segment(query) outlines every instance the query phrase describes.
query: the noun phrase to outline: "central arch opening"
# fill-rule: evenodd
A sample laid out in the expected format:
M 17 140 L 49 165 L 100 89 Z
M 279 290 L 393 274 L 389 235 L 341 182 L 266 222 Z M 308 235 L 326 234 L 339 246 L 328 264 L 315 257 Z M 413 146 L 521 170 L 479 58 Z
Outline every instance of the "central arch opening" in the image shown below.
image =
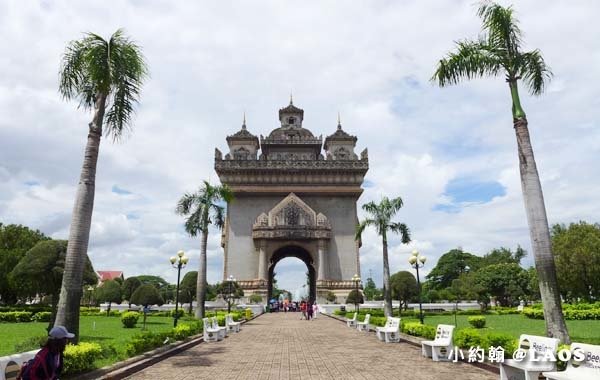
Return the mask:
M 285 258 L 292 257 L 300 259 L 306 266 L 308 274 L 308 281 L 309 285 L 308 294 L 308 300 L 311 302 L 315 302 L 316 298 L 316 276 L 312 258 L 308 251 L 301 247 L 290 245 L 277 249 L 273 254 L 269 263 L 268 280 L 268 298 L 269 300 L 273 298 L 273 283 L 275 268 L 278 262 Z

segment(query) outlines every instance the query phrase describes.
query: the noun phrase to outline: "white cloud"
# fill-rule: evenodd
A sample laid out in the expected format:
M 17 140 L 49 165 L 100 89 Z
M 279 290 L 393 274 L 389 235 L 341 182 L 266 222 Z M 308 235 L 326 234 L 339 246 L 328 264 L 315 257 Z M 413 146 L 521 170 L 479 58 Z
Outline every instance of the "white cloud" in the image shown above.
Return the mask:
M 0 34 L 6 37 L 0 51 L 0 222 L 21 223 L 40 229 L 57 238 L 66 238 L 90 115 L 61 99 L 57 92 L 57 72 L 66 42 L 89 30 L 107 36 L 121 26 L 142 45 L 152 74 L 144 87 L 132 134 L 122 143 L 101 142 L 90 253 L 97 269 L 123 269 L 127 275 L 150 273 L 176 278 L 166 259 L 181 248 L 191 255 L 190 270 L 197 268 L 200 239 L 187 237 L 182 227 L 183 218 L 173 213 L 178 198 L 186 191 L 195 190 L 202 179 L 218 179 L 213 169 L 213 147 L 225 148 L 225 136 L 239 129 L 242 113 L 246 110 L 250 132 L 267 135 L 277 124 L 276 110 L 285 104 L 291 89 L 297 105 L 305 109 L 305 125 L 317 135 L 333 133 L 338 109 L 346 131 L 358 135 L 358 151 L 368 146 L 371 167 L 367 177 L 374 186 L 367 188 L 359 203 L 380 199 L 381 195 L 402 196 L 406 204 L 397 217 L 411 227 L 414 243 L 403 247 L 396 236 L 390 242 L 391 271 L 408 269 L 407 253 L 416 247 L 429 257 L 429 269 L 442 253 L 457 246 L 482 254 L 495 246 L 530 246 L 520 190 L 515 140 L 510 118 L 509 92 L 502 78 L 478 80 L 442 90 L 428 83 L 437 59 L 453 48 L 453 41 L 478 35 L 479 24 L 472 1 L 443 1 L 363 2 L 343 5 L 332 1 L 296 4 L 274 1 L 262 3 L 224 2 L 196 4 L 160 1 L 102 2 L 1 2 L 0 7 Z M 522 91 L 551 223 L 596 219 L 600 212 L 597 162 L 600 151 L 600 89 L 594 85 L 600 77 L 599 25 L 593 16 L 600 12 L 600 3 L 590 0 L 570 4 L 554 0 L 540 7 L 533 2 L 515 1 L 528 47 L 540 48 L 556 75 L 545 96 L 532 98 Z M 435 205 L 450 201 L 443 196 L 446 183 L 459 176 L 500 182 L 507 193 L 484 204 L 470 204 L 451 214 L 433 210 Z M 371 268 L 377 280 L 381 275 L 381 243 L 372 231 L 366 231 L 361 252 L 363 278 Z M 222 275 L 220 233 L 211 229 L 209 244 L 209 281 L 218 281 Z M 289 277 L 299 281 L 305 269 L 289 266 Z M 125 196 L 110 191 L 116 185 L 132 193 Z

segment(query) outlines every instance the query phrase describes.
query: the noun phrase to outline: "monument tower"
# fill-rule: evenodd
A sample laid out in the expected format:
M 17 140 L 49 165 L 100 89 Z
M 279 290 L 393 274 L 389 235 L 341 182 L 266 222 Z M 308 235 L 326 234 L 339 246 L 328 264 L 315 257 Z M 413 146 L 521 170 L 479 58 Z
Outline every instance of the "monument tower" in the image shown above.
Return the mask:
M 245 292 L 245 296 L 260 294 L 264 299 L 271 296 L 274 268 L 280 260 L 287 257 L 297 257 L 306 264 L 309 275 L 309 299 L 323 302 L 329 290 L 333 292 L 341 303 L 356 285 L 351 280 L 355 273 L 360 273 L 359 244 L 355 239 L 357 220 L 357 201 L 363 191 L 361 186 L 368 167 L 367 148 L 358 157 L 354 150 L 358 139 L 344 131 L 338 118 L 337 130 L 323 140 L 322 136 L 317 137 L 303 126 L 304 110 L 296 107 L 290 98 L 290 105 L 279 110 L 280 127 L 276 128 L 266 137 L 259 138 L 248 131 L 245 119 L 240 131 L 226 138 L 229 150 L 224 156 L 219 149 L 215 149 L 215 169 L 221 181 L 232 189 L 235 199 L 228 205 L 226 221 L 222 234 L 221 244 L 224 249 L 224 281 L 232 274 Z

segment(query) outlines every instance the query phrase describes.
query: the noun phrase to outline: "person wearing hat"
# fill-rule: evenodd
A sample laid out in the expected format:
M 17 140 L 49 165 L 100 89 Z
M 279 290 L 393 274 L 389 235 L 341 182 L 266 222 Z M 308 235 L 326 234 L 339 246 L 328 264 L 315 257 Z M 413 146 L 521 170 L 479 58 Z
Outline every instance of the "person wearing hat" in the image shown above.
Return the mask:
M 63 367 L 63 354 L 67 344 L 67 340 L 75 335 L 71 333 L 63 326 L 54 326 L 49 332 L 47 342 L 30 362 L 21 370 L 21 379 L 26 380 L 53 380 L 58 379 Z

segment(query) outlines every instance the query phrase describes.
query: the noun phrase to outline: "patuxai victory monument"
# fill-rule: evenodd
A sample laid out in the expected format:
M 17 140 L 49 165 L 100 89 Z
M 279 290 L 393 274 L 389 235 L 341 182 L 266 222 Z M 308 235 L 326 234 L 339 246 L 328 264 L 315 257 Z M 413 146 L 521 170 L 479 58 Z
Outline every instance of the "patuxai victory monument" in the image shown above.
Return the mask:
M 296 107 L 290 99 L 290 104 L 279 111 L 279 126 L 266 137 L 253 135 L 247 128 L 244 120 L 241 130 L 226 138 L 229 149 L 227 155 L 215 149 L 215 169 L 222 183 L 231 187 L 235 197 L 227 209 L 227 217 L 222 236 L 222 244 L 224 251 L 224 280 L 232 274 L 244 290 L 246 297 L 255 294 L 270 298 L 275 265 L 285 257 L 297 257 L 306 264 L 310 283 L 309 298 L 322 302 L 330 290 L 343 302 L 355 285 L 350 279 L 360 271 L 359 251 L 360 243 L 354 239 L 357 222 L 357 202 L 362 192 L 361 186 L 368 167 L 367 148 L 359 156 L 354 152 L 357 138 L 344 131 L 338 118 L 337 129 L 323 141 L 322 136 L 317 137 L 309 130 L 303 127 L 304 110 Z

